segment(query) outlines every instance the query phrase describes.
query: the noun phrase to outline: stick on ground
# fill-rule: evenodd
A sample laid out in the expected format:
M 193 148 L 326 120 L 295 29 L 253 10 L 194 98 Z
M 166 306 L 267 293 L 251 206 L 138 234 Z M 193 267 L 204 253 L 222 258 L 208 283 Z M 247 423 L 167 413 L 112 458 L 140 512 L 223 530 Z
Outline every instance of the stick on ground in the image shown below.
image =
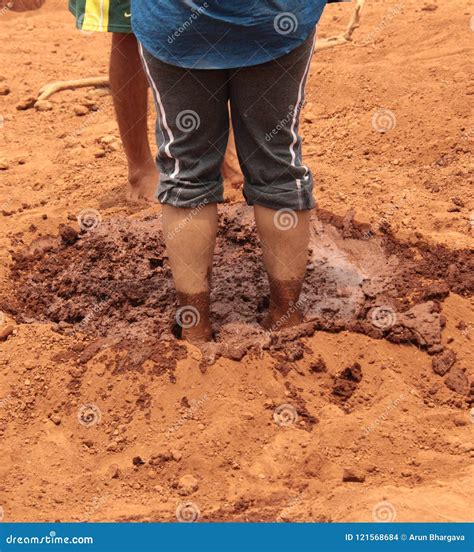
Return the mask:
M 360 20 L 361 12 L 364 6 L 365 0 L 356 0 L 356 4 L 349 23 L 345 31 L 339 35 L 325 39 L 317 40 L 315 48 L 318 51 L 330 48 L 336 46 L 346 44 L 352 41 L 352 36 L 354 32 L 360 25 Z

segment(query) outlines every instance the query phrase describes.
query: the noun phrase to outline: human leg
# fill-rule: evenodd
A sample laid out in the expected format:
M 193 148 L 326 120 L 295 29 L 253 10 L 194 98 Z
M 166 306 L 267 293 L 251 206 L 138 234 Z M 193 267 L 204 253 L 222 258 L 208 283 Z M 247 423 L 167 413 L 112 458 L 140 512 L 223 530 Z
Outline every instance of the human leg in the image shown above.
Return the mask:
M 302 319 L 298 302 L 306 268 L 308 254 L 310 211 L 314 205 L 312 193 L 313 181 L 309 169 L 302 163 L 301 140 L 298 134 L 300 112 L 304 101 L 304 89 L 310 65 L 314 37 L 310 37 L 303 45 L 283 57 L 268 63 L 235 71 L 230 80 L 231 109 L 238 154 L 245 178 L 244 193 L 249 204 L 254 205 L 256 222 L 262 246 L 263 258 L 270 285 L 270 309 L 264 324 L 267 328 L 284 327 L 293 325 Z

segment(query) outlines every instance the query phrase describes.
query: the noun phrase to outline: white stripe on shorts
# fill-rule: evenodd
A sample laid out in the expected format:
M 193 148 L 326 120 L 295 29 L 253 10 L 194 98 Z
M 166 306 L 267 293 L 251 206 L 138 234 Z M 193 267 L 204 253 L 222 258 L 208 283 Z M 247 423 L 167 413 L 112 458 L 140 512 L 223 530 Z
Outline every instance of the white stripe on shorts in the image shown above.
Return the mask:
M 293 136 L 293 140 L 290 146 L 290 151 L 292 162 L 292 166 L 297 167 L 296 162 L 296 157 L 295 146 L 297 142 L 298 137 L 296 131 L 296 125 L 299 115 L 299 113 L 302 107 L 300 104 L 302 100 L 303 96 L 305 82 L 308 75 L 313 53 L 314 52 L 315 38 L 313 44 L 305 70 L 299 86 L 298 97 L 297 102 L 295 106 L 294 111 L 293 121 L 291 127 L 291 132 Z M 301 181 L 299 178 L 296 182 L 298 189 L 302 188 L 301 187 Z M 304 164 L 303 166 L 305 169 L 305 178 L 308 173 L 309 169 Z
M 143 52 L 143 47 L 139 41 L 139 47 L 140 53 L 147 77 L 152 87 L 155 103 L 159 112 L 160 122 L 159 124 L 163 126 L 166 130 L 169 138 L 167 141 L 165 137 L 164 143 L 160 146 L 164 148 L 167 155 L 170 159 L 173 159 L 175 164 L 173 173 L 170 176 L 170 178 L 176 178 L 180 169 L 179 160 L 173 156 L 170 150 L 170 147 L 174 141 L 174 136 L 167 122 L 166 114 L 161 99 L 158 89 L 152 78 Z

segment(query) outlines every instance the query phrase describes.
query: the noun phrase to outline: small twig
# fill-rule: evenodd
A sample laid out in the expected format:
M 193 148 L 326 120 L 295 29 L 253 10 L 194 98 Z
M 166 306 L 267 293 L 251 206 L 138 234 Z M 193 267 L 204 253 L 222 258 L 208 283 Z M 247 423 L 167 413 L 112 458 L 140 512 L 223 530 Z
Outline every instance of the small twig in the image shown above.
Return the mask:
M 365 2 L 365 0 L 356 0 L 356 4 L 349 23 L 345 31 L 339 35 L 325 39 L 317 40 L 315 49 L 319 51 L 340 45 L 346 44 L 352 41 L 352 36 L 354 32 L 360 25 L 360 15 Z
M 60 81 L 49 83 L 40 88 L 37 101 L 47 99 L 57 92 L 64 90 L 90 86 L 101 87 L 109 86 L 109 76 L 101 76 L 99 77 L 90 77 L 79 79 L 64 81 Z

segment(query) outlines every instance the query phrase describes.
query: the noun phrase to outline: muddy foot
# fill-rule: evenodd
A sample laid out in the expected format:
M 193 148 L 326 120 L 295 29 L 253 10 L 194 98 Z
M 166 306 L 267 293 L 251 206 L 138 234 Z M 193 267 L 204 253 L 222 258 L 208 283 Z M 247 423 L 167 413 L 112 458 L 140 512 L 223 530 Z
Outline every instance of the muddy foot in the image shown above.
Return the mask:
M 182 334 L 182 339 L 194 344 L 201 344 L 213 341 L 213 335 L 210 323 L 208 327 L 199 327 L 187 329 L 183 329 Z
M 177 293 L 181 305 L 177 310 L 175 318 L 178 325 L 181 329 L 181 338 L 195 344 L 212 341 L 213 337 L 212 329 L 209 312 L 210 300 L 209 292 L 205 292 L 196 294 L 187 294 L 178 291 Z
M 289 328 L 302 323 L 303 321 L 303 316 L 299 309 L 291 309 L 284 311 L 270 308 L 269 312 L 262 322 L 262 326 L 268 331 L 277 331 L 282 329 Z

